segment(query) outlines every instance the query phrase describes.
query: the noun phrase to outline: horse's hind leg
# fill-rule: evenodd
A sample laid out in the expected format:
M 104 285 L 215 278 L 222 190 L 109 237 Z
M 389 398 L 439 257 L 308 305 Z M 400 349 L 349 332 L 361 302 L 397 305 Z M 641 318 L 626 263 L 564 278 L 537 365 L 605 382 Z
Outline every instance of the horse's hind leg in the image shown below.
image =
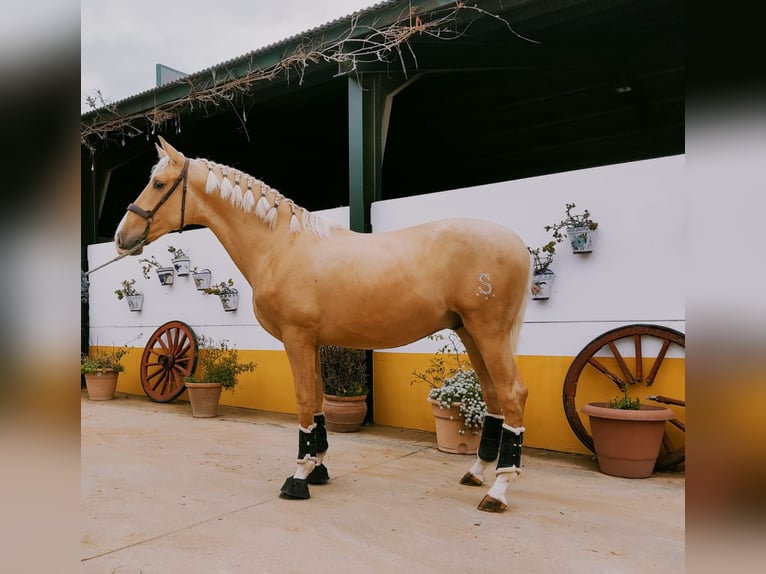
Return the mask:
M 484 471 L 497 460 L 499 452 L 503 419 L 494 385 L 488 372 L 483 358 L 472 337 L 465 328 L 462 327 L 456 331 L 462 341 L 482 388 L 482 394 L 487 407 L 487 413 L 484 418 L 481 438 L 477 454 L 477 458 L 467 473 L 461 478 L 460 483 L 464 485 L 475 486 L 481 486 L 484 481 Z
M 330 477 L 327 469 L 323 461 L 329 447 L 323 407 L 324 396 L 323 391 L 323 383 L 321 376 L 320 356 L 317 348 L 316 359 L 316 367 L 315 402 L 319 407 L 314 415 L 314 419 L 316 438 L 317 464 L 308 476 L 307 480 L 309 484 L 324 484 L 328 482 Z
M 500 437 L 498 450 L 495 482 L 478 506 L 480 510 L 492 512 L 503 512 L 507 507 L 506 490 L 520 473 L 521 446 L 524 432 L 523 415 L 528 391 L 519 378 L 511 346 L 510 334 L 506 333 L 484 333 L 480 336 L 473 335 L 487 371 L 494 386 L 498 402 L 503 414 L 503 423 L 500 429 Z

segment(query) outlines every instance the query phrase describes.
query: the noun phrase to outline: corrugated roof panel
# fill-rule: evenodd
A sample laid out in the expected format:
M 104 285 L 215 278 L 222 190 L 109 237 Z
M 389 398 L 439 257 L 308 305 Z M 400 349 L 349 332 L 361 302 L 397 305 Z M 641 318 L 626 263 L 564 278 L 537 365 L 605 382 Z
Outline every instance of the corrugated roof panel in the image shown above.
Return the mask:
M 161 86 L 145 90 L 109 104 L 115 106 L 157 92 L 159 88 L 164 88 L 189 79 L 241 62 L 251 57 L 265 54 L 278 48 L 286 46 L 300 38 L 319 34 L 354 18 L 368 15 L 382 9 L 392 7 L 402 2 L 402 0 L 384 0 L 368 7 L 330 21 L 324 24 L 293 35 L 233 58 L 189 74 L 181 79 L 165 83 Z M 84 119 L 98 110 L 92 110 L 82 115 Z

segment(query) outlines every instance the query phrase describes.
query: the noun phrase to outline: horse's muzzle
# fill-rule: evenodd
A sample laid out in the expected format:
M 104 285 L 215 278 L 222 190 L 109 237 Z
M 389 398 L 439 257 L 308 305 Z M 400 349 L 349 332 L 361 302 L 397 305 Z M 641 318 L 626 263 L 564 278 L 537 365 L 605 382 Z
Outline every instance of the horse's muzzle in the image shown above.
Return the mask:
M 119 255 L 125 255 L 129 254 L 134 255 L 138 255 L 142 253 L 145 242 L 139 237 L 128 240 L 123 239 L 123 238 L 119 232 L 115 236 L 115 246 Z

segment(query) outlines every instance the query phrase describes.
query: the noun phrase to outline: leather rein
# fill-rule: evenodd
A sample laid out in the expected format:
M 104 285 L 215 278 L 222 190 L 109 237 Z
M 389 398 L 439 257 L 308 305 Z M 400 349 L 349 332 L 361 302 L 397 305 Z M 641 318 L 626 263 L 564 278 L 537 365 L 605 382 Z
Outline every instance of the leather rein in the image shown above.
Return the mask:
M 189 158 L 185 158 L 184 164 L 178 177 L 170 188 L 150 211 L 147 211 L 133 203 L 128 206 L 127 210 L 135 213 L 146 220 L 146 226 L 140 240 L 139 245 L 145 244 L 153 217 L 159 209 L 169 198 L 183 180 L 181 211 L 181 220 L 179 229 L 179 233 L 182 232 L 184 226 L 185 206 L 187 191 L 187 174 L 189 162 Z

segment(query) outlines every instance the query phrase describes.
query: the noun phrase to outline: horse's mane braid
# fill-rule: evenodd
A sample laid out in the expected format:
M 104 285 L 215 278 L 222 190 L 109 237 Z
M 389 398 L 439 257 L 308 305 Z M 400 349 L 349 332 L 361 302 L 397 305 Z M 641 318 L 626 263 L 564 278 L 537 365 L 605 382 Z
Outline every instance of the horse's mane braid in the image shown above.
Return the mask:
M 245 173 L 203 158 L 197 158 L 209 169 L 205 187 L 206 194 L 211 194 L 219 190 L 221 199 L 228 200 L 233 207 L 242 209 L 246 213 L 252 213 L 272 229 L 276 228 L 278 221 L 278 208 L 281 203 L 286 203 L 291 207 L 290 233 L 310 232 L 322 238 L 327 237 L 337 226 L 299 206 L 290 199 L 284 196 L 275 189 Z M 221 173 L 221 179 L 213 168 L 217 167 Z

